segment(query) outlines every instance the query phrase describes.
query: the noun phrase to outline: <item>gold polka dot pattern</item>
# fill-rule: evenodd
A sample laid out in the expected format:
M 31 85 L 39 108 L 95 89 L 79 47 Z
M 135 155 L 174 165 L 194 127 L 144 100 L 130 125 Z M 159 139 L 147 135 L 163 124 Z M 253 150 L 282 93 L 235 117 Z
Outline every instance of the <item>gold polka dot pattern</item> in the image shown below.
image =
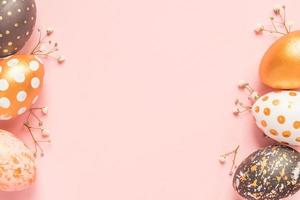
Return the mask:
M 258 126 L 266 135 L 275 140 L 283 144 L 298 145 L 300 146 L 300 92 L 296 91 L 283 91 L 279 92 L 271 92 L 259 98 L 254 104 L 252 110 L 255 119 Z
M 18 51 L 23 47 L 30 37 L 33 31 L 34 26 L 36 22 L 36 5 L 34 0 L 0 0 L 0 57 L 5 57 L 14 54 Z

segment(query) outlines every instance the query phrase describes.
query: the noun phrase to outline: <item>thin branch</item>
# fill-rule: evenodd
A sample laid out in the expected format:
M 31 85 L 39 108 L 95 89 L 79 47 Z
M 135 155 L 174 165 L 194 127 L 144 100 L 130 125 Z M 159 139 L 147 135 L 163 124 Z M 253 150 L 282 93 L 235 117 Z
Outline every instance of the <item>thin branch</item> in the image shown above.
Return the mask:
M 235 170 L 236 165 L 235 162 L 236 164 L 236 159 L 238 151 L 240 147 L 239 144 L 236 149 L 235 149 L 233 153 L 234 155 L 232 162 L 231 170 L 230 171 L 229 175 L 232 176 L 233 174 L 234 168 Z
M 229 175 L 232 176 L 234 171 L 236 167 L 236 160 L 239 148 L 241 147 L 239 145 L 232 151 L 221 155 L 220 158 L 222 160 L 219 160 L 223 162 L 221 163 L 225 162 L 226 158 L 231 155 L 233 155 L 232 164 L 230 170 Z
M 37 156 L 38 149 L 39 149 L 41 153 L 40 154 L 42 157 L 44 154 L 44 152 L 38 141 L 35 137 L 33 133 L 32 132 L 31 127 L 26 123 L 24 123 L 25 128 L 26 127 L 30 134 L 34 142 L 35 150 L 34 155 Z
M 34 111 L 39 110 L 45 114 L 46 114 L 45 108 L 48 109 L 48 107 L 43 107 L 39 108 L 31 108 L 29 109 L 29 113 L 24 124 L 24 125 L 28 131 L 31 136 L 34 143 L 34 154 L 36 158 L 38 152 L 40 152 L 40 156 L 44 156 L 44 152 L 40 143 L 50 143 L 50 138 L 49 140 L 45 140 L 37 139 L 38 138 L 34 135 L 33 130 L 38 130 L 43 138 L 49 138 L 49 135 L 47 131 L 47 134 L 43 134 L 43 133 L 45 129 L 41 126 L 43 125 L 43 121 L 38 117 Z M 30 125 L 30 121 L 29 121 L 31 116 L 35 118 L 39 123 L 39 127 L 37 127 Z

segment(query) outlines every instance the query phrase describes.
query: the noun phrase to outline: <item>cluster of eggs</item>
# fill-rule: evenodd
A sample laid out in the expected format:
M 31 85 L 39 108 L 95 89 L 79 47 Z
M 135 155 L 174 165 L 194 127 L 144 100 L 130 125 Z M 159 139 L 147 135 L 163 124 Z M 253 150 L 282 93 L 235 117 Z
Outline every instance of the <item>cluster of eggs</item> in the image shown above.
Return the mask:
M 290 196 L 297 192 L 300 188 L 300 153 L 286 145 L 291 145 L 300 146 L 300 92 L 294 89 L 300 88 L 300 31 L 289 33 L 278 40 L 269 48 L 262 59 L 259 72 L 262 82 L 266 85 L 275 90 L 264 95 L 256 99 L 256 101 L 253 105 L 251 111 L 255 119 L 257 126 L 269 137 L 280 143 L 280 145 L 272 145 L 253 153 L 242 162 L 238 167 L 234 175 L 233 182 L 234 189 L 243 197 L 249 200 L 279 200 Z
M 297 115 L 300 111 L 300 106 L 299 102 L 300 98 L 300 92 L 293 90 L 300 87 L 300 31 L 298 31 L 289 33 L 278 40 L 267 50 L 261 62 L 260 69 L 260 77 L 263 83 L 277 91 L 270 92 L 264 95 L 257 100 L 253 106 L 252 112 L 256 120 L 256 123 L 265 134 L 279 142 L 292 145 L 300 145 L 300 116 Z
M 38 98 L 43 83 L 44 69 L 42 62 L 35 55 L 15 55 L 27 42 L 33 31 L 36 20 L 36 5 L 34 0 L 0 0 L 0 89 L 0 120 L 8 120 L 26 112 Z M 36 174 L 35 163 L 35 158 L 31 150 L 21 141 L 8 132 L 0 130 L 0 191 L 18 191 L 26 188 L 34 182 Z

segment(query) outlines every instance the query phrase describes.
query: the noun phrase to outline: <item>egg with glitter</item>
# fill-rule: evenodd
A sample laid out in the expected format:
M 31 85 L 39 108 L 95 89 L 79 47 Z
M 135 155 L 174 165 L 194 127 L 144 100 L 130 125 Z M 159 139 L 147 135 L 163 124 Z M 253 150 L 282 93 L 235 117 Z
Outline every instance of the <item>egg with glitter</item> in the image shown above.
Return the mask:
M 300 146 L 300 92 L 296 91 L 274 91 L 266 94 L 262 96 L 256 101 L 252 107 L 252 113 L 256 121 L 257 126 L 269 137 L 275 140 L 284 144 L 295 145 Z
M 19 191 L 25 189 L 31 185 L 32 185 L 35 180 L 36 175 L 35 160 L 34 156 L 31 150 L 21 141 L 15 137 L 10 133 L 6 131 L 0 130 L 0 191 Z
M 244 160 L 238 167 L 233 178 L 233 186 L 237 193 L 246 199 L 251 200 L 277 200 L 285 198 L 294 194 L 300 189 L 300 154 L 295 150 L 287 146 L 279 145 L 272 145 L 253 153 Z
M 0 57 L 5 57 L 14 54 L 18 51 L 23 47 L 30 37 L 33 31 L 36 21 L 36 5 L 34 0 L 0 0 Z
M 19 115 L 22 115 L 25 111 L 29 109 L 33 103 L 35 103 L 40 93 L 43 82 L 44 73 L 44 69 L 43 65 L 40 60 L 36 56 L 32 55 L 14 55 L 1 60 L 0 61 L 0 120 L 8 120 Z

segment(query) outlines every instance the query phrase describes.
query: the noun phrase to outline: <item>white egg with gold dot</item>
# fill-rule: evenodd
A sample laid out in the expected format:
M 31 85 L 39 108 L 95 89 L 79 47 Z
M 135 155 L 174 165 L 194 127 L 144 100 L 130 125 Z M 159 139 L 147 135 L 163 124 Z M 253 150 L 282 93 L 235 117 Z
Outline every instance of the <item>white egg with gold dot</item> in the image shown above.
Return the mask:
M 275 140 L 284 144 L 295 145 L 300 146 L 300 92 L 296 91 L 277 91 L 268 93 L 258 99 L 254 104 L 252 108 L 252 112 L 255 118 L 257 124 L 260 129 L 269 137 Z
M 34 182 L 36 174 L 35 161 L 34 155 L 30 149 L 21 141 L 8 132 L 0 129 L 0 191 L 19 191 L 24 189 L 30 186 Z

